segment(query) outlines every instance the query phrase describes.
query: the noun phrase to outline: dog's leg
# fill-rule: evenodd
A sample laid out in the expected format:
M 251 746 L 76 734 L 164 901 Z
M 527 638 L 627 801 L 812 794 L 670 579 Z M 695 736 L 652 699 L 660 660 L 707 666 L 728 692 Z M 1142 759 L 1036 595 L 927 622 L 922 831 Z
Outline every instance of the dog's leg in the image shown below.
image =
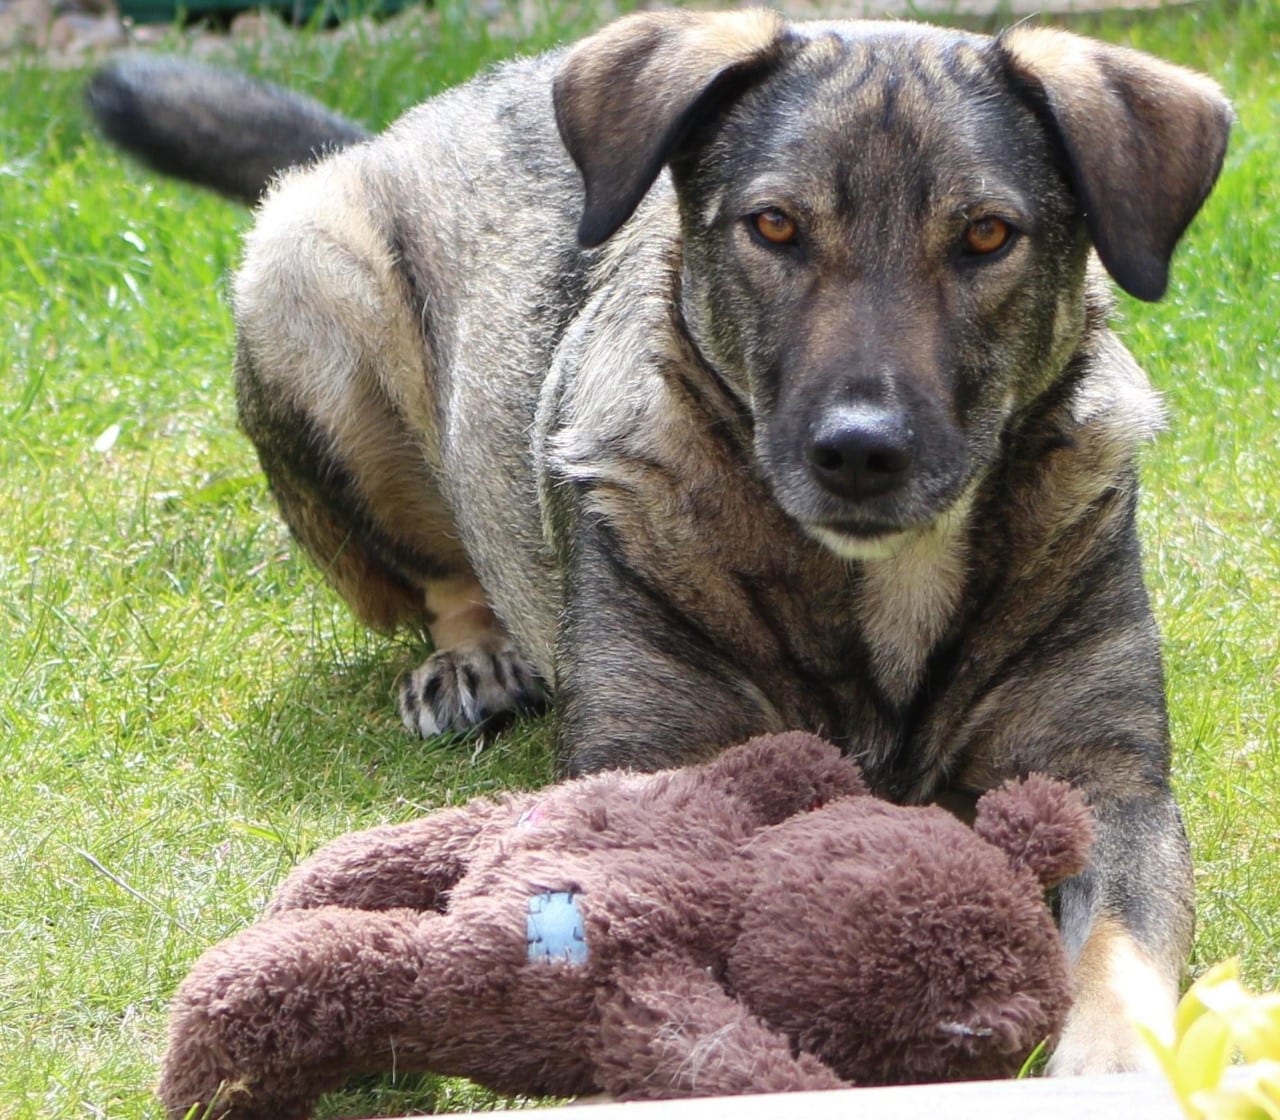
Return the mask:
M 398 700 L 399 711 L 407 729 L 424 737 L 447 731 L 463 731 L 507 715 L 535 711 L 545 706 L 547 696 L 544 684 L 514 646 L 489 606 L 484 591 L 473 575 L 430 581 L 425 593 L 429 629 L 436 652 L 401 681 Z
M 403 684 L 399 703 L 407 726 L 424 736 L 447 730 L 463 730 L 502 713 L 534 708 L 544 699 L 541 683 L 518 654 L 487 604 L 440 488 L 439 377 L 419 302 L 421 283 L 376 223 L 362 180 L 340 157 L 309 172 L 288 178 L 263 206 L 234 289 L 238 336 L 237 395 L 241 424 L 253 441 L 285 519 L 296 537 L 363 622 L 386 632 L 405 624 L 429 629 L 437 652 Z
M 685 618 L 659 585 L 647 578 L 628 554 L 628 545 L 600 517 L 575 516 L 576 529 L 566 576 L 567 589 L 556 684 L 562 769 L 575 776 L 613 768 L 656 770 L 704 759 L 757 734 L 787 730 L 788 723 L 724 646 Z
M 1090 870 L 1062 885 L 1060 896 L 1062 933 L 1074 968 L 1074 1004 L 1048 1070 L 1055 1075 L 1113 1072 L 1155 1067 L 1155 1058 L 1131 1025 L 1140 1022 L 1162 1036 L 1171 1029 L 1181 972 L 1189 951 L 1193 928 L 1191 867 L 1182 823 L 1167 791 L 1152 791 L 1147 797 L 1093 800 L 1098 832 Z

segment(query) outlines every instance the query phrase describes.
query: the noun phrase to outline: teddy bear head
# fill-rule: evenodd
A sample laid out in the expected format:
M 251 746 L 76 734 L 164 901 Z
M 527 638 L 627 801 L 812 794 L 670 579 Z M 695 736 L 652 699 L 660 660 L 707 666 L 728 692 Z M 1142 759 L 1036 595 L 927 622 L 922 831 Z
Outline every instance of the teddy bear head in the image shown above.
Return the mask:
M 896 1083 L 1009 1076 L 1041 1041 L 1057 1034 L 1069 1006 L 1068 964 L 1042 890 L 1084 867 L 1091 840 L 1091 820 L 1081 797 L 1063 783 L 1037 777 L 1007 785 L 981 798 L 974 830 L 941 809 L 902 810 L 865 797 L 840 801 L 815 814 L 789 820 L 755 842 L 758 879 L 726 976 L 740 999 L 851 1083 Z M 802 895 L 786 886 L 811 881 Z

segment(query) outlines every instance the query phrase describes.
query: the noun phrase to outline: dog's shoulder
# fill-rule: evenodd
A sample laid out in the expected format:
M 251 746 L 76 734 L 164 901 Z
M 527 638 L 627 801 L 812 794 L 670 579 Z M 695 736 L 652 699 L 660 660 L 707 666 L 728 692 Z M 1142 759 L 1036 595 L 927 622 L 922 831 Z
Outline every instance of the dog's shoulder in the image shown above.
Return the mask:
M 624 459 L 667 460 L 702 452 L 705 432 L 699 430 L 708 417 L 680 403 L 692 380 L 706 378 L 682 325 L 679 294 L 681 261 L 678 217 L 668 178 L 664 175 L 639 208 L 632 221 L 603 248 L 593 253 L 588 282 L 591 296 L 565 332 L 543 387 L 535 439 L 541 467 L 548 474 L 585 483 L 611 475 Z
M 1100 266 L 1093 262 L 1086 292 L 1086 327 L 1064 376 L 1014 427 L 1009 444 L 1003 503 L 1010 511 L 1028 510 L 1027 530 L 1043 537 L 1045 548 L 1086 521 L 1095 521 L 1102 532 L 1107 519 L 1098 519 L 1098 512 L 1115 496 L 1130 498 L 1136 490 L 1137 461 L 1141 447 L 1162 429 L 1166 420 L 1163 402 L 1147 374 L 1109 324 L 1115 302 Z M 1128 519 L 1117 508 L 1114 529 L 1126 526 Z

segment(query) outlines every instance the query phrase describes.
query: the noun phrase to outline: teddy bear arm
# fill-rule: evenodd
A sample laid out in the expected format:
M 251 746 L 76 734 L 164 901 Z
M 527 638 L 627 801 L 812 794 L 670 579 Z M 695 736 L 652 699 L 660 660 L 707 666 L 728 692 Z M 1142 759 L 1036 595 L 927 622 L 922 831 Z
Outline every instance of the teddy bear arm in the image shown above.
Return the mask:
M 609 993 L 598 998 L 599 1028 L 589 1044 L 599 1086 L 619 1100 L 657 1099 L 842 1088 L 847 1085 L 811 1054 L 794 1055 L 788 1037 L 768 1027 L 733 998 L 703 969 L 684 961 L 669 961 L 630 971 Z
M 497 802 L 475 801 L 463 807 L 440 810 L 424 818 L 403 824 L 376 827 L 346 835 L 326 845 L 292 870 L 278 890 L 267 911 L 268 915 L 332 905 L 367 910 L 397 909 L 444 910 L 448 892 L 465 873 L 485 835 L 513 823 L 530 794 Z
M 405 911 L 371 912 L 327 908 L 287 913 L 261 922 L 205 953 L 176 993 L 171 1007 L 168 1044 L 157 1089 L 170 1117 L 183 1117 L 194 1103 L 209 1107 L 199 1115 L 239 1120 L 291 1120 L 308 1116 L 317 1096 L 342 1084 L 353 1073 L 386 1068 L 427 1069 L 434 1055 L 433 1039 L 443 1038 L 459 1007 L 449 1005 L 437 986 L 423 988 L 423 946 L 435 941 L 423 925 L 450 922 L 446 916 Z

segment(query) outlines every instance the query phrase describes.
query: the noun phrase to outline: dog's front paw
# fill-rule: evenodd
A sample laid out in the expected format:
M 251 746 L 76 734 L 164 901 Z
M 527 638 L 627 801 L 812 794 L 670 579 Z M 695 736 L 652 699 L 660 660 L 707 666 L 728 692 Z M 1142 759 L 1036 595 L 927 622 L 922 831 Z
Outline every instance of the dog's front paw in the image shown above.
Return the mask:
M 1046 1071 L 1053 1077 L 1155 1070 L 1159 1068 L 1158 1059 L 1133 1024 L 1141 1023 L 1159 1038 L 1168 1038 L 1172 1033 L 1178 985 L 1168 975 L 1171 969 L 1158 967 L 1128 931 L 1109 918 L 1097 921 L 1075 964 L 1073 1004 Z
M 398 708 L 406 729 L 425 738 L 446 732 L 463 732 L 516 715 L 535 712 L 546 706 L 548 696 L 544 683 L 510 643 L 473 642 L 437 652 L 405 677 L 399 688 Z
M 1120 1008 L 1109 1013 L 1098 1008 L 1077 1006 L 1069 1016 L 1058 1044 L 1048 1063 L 1047 1072 L 1050 1076 L 1074 1076 L 1159 1070 L 1159 1061 Z

